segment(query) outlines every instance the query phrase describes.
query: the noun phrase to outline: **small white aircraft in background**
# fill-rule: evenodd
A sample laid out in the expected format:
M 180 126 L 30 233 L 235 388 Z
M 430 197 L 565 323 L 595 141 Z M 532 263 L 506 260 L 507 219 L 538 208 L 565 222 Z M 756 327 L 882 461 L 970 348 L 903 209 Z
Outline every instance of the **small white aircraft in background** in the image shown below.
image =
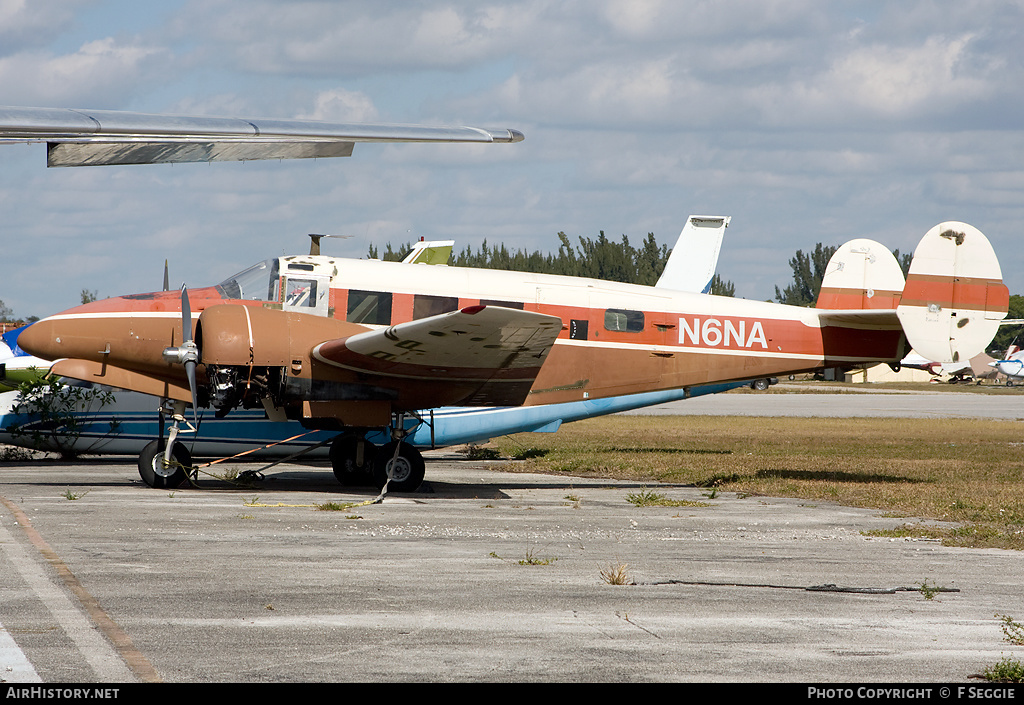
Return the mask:
M 974 382 L 980 384 L 983 379 L 989 379 L 995 377 L 995 372 L 987 368 L 992 365 L 992 358 L 983 352 L 966 361 L 954 363 L 945 363 L 930 361 L 913 351 L 900 363 L 901 367 L 924 370 L 933 375 L 933 382 L 940 381 L 942 376 L 947 376 L 946 381 L 951 384 Z
M 36 370 L 49 368 L 51 362 L 32 356 L 20 349 L 17 344 L 17 339 L 20 334 L 28 326 L 23 326 L 10 330 L 0 336 L 0 392 L 11 391 L 21 383 L 37 376 Z
M 1005 353 L 1004 359 L 993 361 L 988 364 L 998 372 L 1006 376 L 1006 386 L 1011 387 L 1024 381 L 1024 352 L 1018 346 L 1012 345 Z

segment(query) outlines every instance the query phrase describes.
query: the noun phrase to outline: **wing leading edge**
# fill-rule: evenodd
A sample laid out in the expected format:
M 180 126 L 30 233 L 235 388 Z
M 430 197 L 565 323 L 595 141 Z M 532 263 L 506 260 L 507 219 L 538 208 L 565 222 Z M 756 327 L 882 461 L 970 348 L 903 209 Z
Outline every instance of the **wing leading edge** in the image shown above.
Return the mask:
M 521 132 L 509 129 L 488 131 L 482 128 L 409 125 L 328 123 L 318 121 L 185 116 L 112 111 L 51 108 L 0 107 L 0 143 L 29 142 L 47 142 L 47 166 L 77 166 L 312 158 L 351 156 L 355 142 L 413 142 L 514 143 L 525 139 Z
M 368 375 L 397 379 L 470 384 L 476 390 L 460 403 L 468 406 L 519 405 L 524 401 L 563 324 L 558 317 L 494 306 L 472 306 L 460 310 L 322 343 L 313 349 L 313 357 L 324 363 Z

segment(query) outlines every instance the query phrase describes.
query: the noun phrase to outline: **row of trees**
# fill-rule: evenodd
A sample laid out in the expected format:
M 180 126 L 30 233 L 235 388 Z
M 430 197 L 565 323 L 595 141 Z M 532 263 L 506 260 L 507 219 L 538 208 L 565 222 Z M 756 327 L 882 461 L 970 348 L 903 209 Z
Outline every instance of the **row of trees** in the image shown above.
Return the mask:
M 503 244 L 493 248 L 485 241 L 475 252 L 468 246 L 460 252 L 453 253 L 450 263 L 454 266 L 485 268 L 584 277 L 653 286 L 663 271 L 670 253 L 666 245 L 658 246 L 653 233 L 649 233 L 639 247 L 633 247 L 625 234 L 620 241 L 610 240 L 602 230 L 596 239 L 578 237 L 579 244 L 574 246 L 565 232 L 558 232 L 559 246 L 556 253 L 529 252 L 524 249 L 510 250 Z M 367 256 L 392 261 L 402 260 L 411 249 L 412 244 L 406 244 L 395 251 L 389 243 L 382 254 L 371 245 Z M 716 275 L 713 281 L 713 293 L 731 296 L 735 293 L 735 286 Z
M 667 261 L 669 253 L 666 245 L 657 245 L 653 233 L 649 233 L 639 248 L 632 247 L 626 234 L 618 242 L 609 239 L 602 230 L 596 239 L 580 237 L 578 246 L 574 246 L 564 232 L 558 232 L 559 245 L 557 253 L 528 252 L 524 249 L 510 250 L 503 243 L 496 247 L 489 246 L 486 239 L 475 253 L 469 246 L 460 252 L 453 252 L 451 264 L 455 266 L 484 268 L 596 278 L 614 281 L 652 285 L 656 282 Z M 406 244 L 395 252 L 389 243 L 381 258 L 385 260 L 401 260 L 409 251 L 412 245 Z M 369 257 L 377 257 L 376 248 L 370 247 Z

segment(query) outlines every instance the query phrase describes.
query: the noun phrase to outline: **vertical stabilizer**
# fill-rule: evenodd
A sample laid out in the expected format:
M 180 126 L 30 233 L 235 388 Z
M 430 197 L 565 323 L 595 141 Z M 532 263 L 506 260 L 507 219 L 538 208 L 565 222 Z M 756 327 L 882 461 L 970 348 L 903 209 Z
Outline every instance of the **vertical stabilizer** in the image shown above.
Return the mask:
M 908 340 L 916 352 L 931 360 L 942 362 L 957 362 L 974 357 L 990 343 L 1008 309 L 1009 293 L 1002 279 L 1000 266 L 989 241 L 979 230 L 965 223 L 950 221 L 939 224 L 927 232 L 915 250 L 897 314 Z
M 660 288 L 692 292 L 709 293 L 716 269 L 725 230 L 729 224 L 731 216 L 690 216 L 687 221 L 667 262 L 664 271 L 655 286 Z
M 833 255 L 826 268 L 816 306 L 820 309 L 895 309 L 899 303 L 904 284 L 903 273 L 896 259 L 886 247 L 875 241 L 867 239 L 855 239 L 844 244 Z

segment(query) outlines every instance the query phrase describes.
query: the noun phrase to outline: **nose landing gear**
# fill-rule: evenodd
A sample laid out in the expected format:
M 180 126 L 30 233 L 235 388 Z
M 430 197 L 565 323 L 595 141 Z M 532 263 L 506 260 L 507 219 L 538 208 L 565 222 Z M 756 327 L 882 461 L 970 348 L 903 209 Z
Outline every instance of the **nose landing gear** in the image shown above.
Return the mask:
M 161 406 L 159 412 L 159 437 L 145 446 L 139 457 L 138 464 L 140 476 L 149 487 L 171 489 L 179 487 L 187 481 L 192 462 L 191 455 L 186 446 L 177 440 L 181 424 L 185 423 L 190 429 L 194 430 L 184 417 L 185 403 L 180 401 L 173 401 Z M 170 406 L 172 424 L 166 441 L 163 436 L 165 413 L 165 406 Z

